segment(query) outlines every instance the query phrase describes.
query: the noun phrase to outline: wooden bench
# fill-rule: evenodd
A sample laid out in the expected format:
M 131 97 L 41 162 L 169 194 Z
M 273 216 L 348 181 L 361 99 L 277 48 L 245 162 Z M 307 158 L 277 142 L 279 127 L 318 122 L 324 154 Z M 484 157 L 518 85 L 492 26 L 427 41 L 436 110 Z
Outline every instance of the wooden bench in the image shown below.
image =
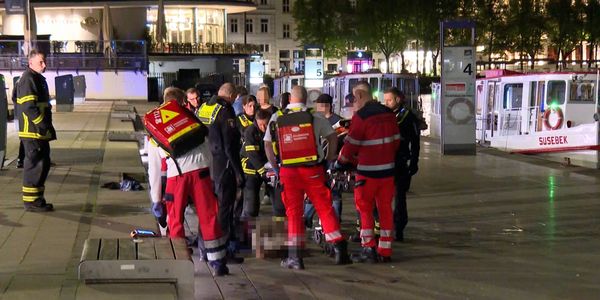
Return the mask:
M 176 284 L 178 299 L 194 299 L 194 265 L 184 240 L 163 238 L 147 238 L 135 241 L 128 239 L 89 239 L 85 242 L 79 266 L 79 280 L 83 280 L 87 283 L 119 283 L 170 282 Z

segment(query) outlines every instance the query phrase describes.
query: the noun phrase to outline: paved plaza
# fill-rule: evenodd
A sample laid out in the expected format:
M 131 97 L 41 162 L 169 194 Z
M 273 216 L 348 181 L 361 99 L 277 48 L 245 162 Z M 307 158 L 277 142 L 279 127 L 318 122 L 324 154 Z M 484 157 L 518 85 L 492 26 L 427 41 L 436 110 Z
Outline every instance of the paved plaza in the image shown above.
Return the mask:
M 600 293 L 600 171 L 566 166 L 532 157 L 508 154 L 485 148 L 478 148 L 477 156 L 440 156 L 438 142 L 424 138 L 419 171 L 409 194 L 409 222 L 403 243 L 394 243 L 393 262 L 384 264 L 336 266 L 309 240 L 310 256 L 305 259 L 306 271 L 281 270 L 278 259 L 257 259 L 246 253 L 246 262 L 241 265 L 230 265 L 231 276 L 212 278 L 206 264 L 195 259 L 195 299 L 518 299 L 595 299 Z M 77 269 L 85 239 L 91 238 L 127 238 L 131 229 L 155 227 L 147 191 L 125 192 L 100 188 L 105 182 L 118 181 L 123 172 L 143 178 L 144 171 L 137 143 L 124 141 L 107 141 L 108 132 L 134 132 L 132 122 L 110 116 L 116 106 L 133 105 L 141 114 L 152 107 L 146 102 L 89 101 L 75 107 L 74 112 L 58 112 L 53 116 L 59 139 L 51 144 L 53 167 L 46 185 L 46 198 L 55 205 L 55 211 L 48 213 L 25 213 L 20 199 L 22 171 L 14 168 L 18 142 L 13 126 L 9 123 L 8 164 L 0 173 L 0 299 L 177 299 L 175 285 L 164 283 L 85 284 L 77 279 Z M 346 234 L 354 230 L 355 211 L 351 194 L 345 194 L 343 224 Z M 359 249 L 359 244 L 351 243 L 351 250 Z

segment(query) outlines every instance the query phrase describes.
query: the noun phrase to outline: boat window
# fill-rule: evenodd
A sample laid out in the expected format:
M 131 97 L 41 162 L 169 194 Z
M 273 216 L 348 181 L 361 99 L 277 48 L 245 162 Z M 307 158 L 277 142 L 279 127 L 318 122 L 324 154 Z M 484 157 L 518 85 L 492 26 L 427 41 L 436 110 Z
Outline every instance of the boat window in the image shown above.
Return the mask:
M 535 107 L 536 105 L 536 99 L 537 87 L 537 83 L 536 81 L 532 81 L 530 87 L 530 107 Z
M 291 86 L 293 89 L 293 87 L 298 85 L 298 79 L 292 79 L 291 82 Z
M 389 78 L 383 78 L 382 81 L 382 90 L 385 91 L 390 88 L 392 87 L 392 80 Z
M 476 88 L 476 114 L 480 115 L 482 113 L 482 109 L 485 100 L 483 92 L 484 88 L 484 83 L 482 82 L 478 84 Z
M 405 93 L 406 97 L 412 98 L 416 94 L 415 81 L 413 80 L 407 79 L 409 80 L 405 80 L 404 88 L 403 92 Z
M 546 99 L 546 104 L 549 105 L 560 105 L 564 104 L 565 100 L 566 90 L 566 85 L 565 81 L 549 81 L 548 84 L 547 91 L 548 91 Z
M 514 84 L 506 84 L 504 88 L 504 94 L 503 109 L 514 109 L 521 108 L 523 88 L 523 83 Z
M 581 82 L 573 81 L 570 84 L 570 93 L 569 102 L 595 102 L 594 96 L 595 86 L 595 82 L 591 81 L 585 81 Z
M 378 91 L 378 78 L 371 78 L 369 79 L 369 83 L 370 85 L 372 90 L 374 91 Z
M 397 78 L 396 81 L 396 85 L 394 86 L 401 90 L 403 89 L 403 87 L 402 83 L 403 79 L 401 78 Z

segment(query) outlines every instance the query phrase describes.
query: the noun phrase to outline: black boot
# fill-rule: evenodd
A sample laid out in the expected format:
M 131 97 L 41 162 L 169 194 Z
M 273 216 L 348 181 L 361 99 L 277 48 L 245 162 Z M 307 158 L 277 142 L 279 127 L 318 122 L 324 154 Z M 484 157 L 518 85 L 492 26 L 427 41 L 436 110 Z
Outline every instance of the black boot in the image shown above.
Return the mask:
M 220 259 L 215 261 L 210 261 L 209 264 L 211 267 L 213 276 L 222 276 L 227 275 L 229 274 L 229 270 L 227 266 L 226 265 L 226 260 L 224 259 Z
M 365 247 L 363 247 L 361 251 L 357 253 L 352 254 L 352 261 L 356 263 L 376 263 L 378 260 L 378 255 L 375 248 Z
M 335 257 L 335 264 L 337 265 L 350 264 L 353 263 L 348 254 L 347 245 L 347 240 L 343 240 L 333 244 L 333 248 Z
M 30 202 L 24 202 L 24 207 L 26 211 L 31 212 L 44 212 L 53 211 L 53 205 L 50 203 L 46 203 L 45 199 L 40 199 Z
M 288 250 L 288 257 L 281 260 L 281 267 L 290 269 L 301 270 L 305 268 L 304 265 L 302 255 L 302 249 L 301 249 L 297 247 L 290 247 Z

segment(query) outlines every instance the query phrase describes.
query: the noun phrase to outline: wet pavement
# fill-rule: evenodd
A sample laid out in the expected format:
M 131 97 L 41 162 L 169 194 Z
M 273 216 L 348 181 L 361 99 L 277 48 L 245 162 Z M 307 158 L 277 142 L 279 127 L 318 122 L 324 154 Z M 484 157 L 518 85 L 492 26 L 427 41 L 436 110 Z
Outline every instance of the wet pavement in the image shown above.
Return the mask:
M 600 196 L 600 171 L 562 165 L 530 157 L 503 153 L 479 147 L 477 156 L 440 156 L 436 141 L 424 139 L 419 170 L 409 194 L 409 223 L 405 232 L 405 243 L 394 243 L 393 262 L 387 264 L 336 266 L 310 241 L 310 256 L 305 259 L 306 271 L 281 270 L 278 259 L 256 259 L 247 255 L 245 264 L 230 266 L 232 275 L 214 279 L 205 263 L 195 260 L 196 299 L 482 299 L 592 299 L 600 296 Z M 137 297 L 148 299 L 176 299 L 175 287 L 170 284 L 85 284 L 77 281 L 77 266 L 85 238 L 127 237 L 133 228 L 153 228 L 154 222 L 149 209 L 149 193 L 112 191 L 100 188 L 105 182 L 118 181 L 121 172 L 141 175 L 144 171 L 135 142 L 108 142 L 106 136 L 109 131 L 132 132 L 132 124 L 110 116 L 117 102 L 109 101 L 90 102 L 76 106 L 75 112 L 54 114 L 59 140 L 52 143 L 52 159 L 57 165 L 51 171 L 47 184 L 47 199 L 55 205 L 56 211 L 48 214 L 24 213 L 20 200 L 22 170 L 15 169 L 12 161 L 0 174 L 0 299 L 130 299 Z M 346 233 L 352 233 L 355 214 L 351 194 L 344 194 L 343 226 Z M 17 139 L 9 123 L 8 159 L 16 157 Z M 141 113 L 151 106 L 140 102 L 132 102 Z M 360 245 L 351 242 L 351 249 L 356 250 Z M 268 214 L 268 206 L 261 211 Z

